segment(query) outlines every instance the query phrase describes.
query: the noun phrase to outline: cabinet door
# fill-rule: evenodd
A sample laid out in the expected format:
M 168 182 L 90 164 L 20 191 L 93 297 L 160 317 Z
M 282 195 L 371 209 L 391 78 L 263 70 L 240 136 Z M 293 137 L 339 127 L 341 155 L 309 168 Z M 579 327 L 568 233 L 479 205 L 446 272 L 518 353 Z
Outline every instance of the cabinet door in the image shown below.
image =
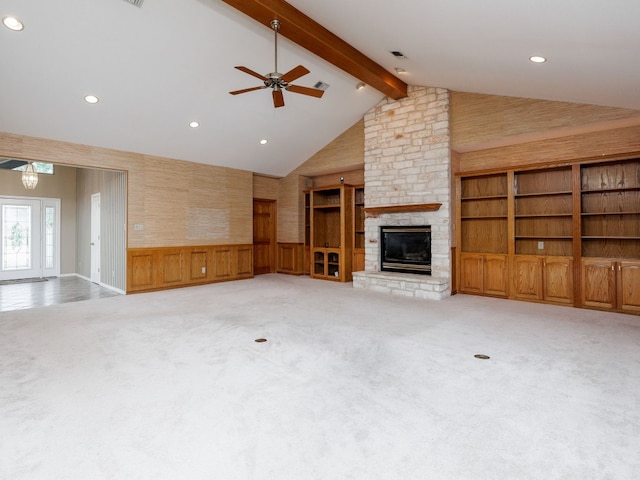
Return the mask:
M 508 264 L 506 255 L 484 255 L 483 278 L 484 293 L 491 295 L 502 296 L 507 296 L 508 274 Z
M 353 249 L 353 266 L 352 264 L 353 271 L 365 271 L 365 250 L 360 248 Z
M 573 259 L 568 257 L 547 257 L 543 259 L 543 297 L 545 301 L 568 304 L 574 304 L 573 279 Z
M 618 264 L 618 306 L 621 311 L 626 312 L 640 313 L 640 262 L 620 261 Z
M 582 264 L 582 300 L 583 306 L 608 309 L 616 308 L 616 297 L 614 261 L 591 259 L 583 259 Z
M 460 254 L 460 291 L 463 293 L 484 293 L 483 280 L 483 255 L 477 254 Z
M 313 249 L 312 253 L 311 276 L 315 278 L 326 278 L 327 273 L 326 268 L 326 253 L 324 249 Z
M 537 300 L 541 300 L 543 287 L 542 282 L 542 258 L 534 256 L 516 255 L 513 259 L 512 275 L 513 287 L 512 294 L 514 299 Z
M 343 277 L 344 273 L 342 266 L 341 257 L 341 250 L 337 249 L 329 249 L 326 253 L 326 262 L 325 271 L 327 278 L 335 280 L 344 281 Z

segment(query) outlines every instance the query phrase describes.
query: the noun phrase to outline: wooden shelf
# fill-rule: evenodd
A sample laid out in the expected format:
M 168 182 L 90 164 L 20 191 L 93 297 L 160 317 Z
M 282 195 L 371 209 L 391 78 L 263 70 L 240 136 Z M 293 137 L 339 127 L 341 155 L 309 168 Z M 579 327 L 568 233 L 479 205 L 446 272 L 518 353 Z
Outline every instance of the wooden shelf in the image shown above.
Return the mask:
M 548 214 L 545 213 L 541 214 L 517 214 L 513 217 L 518 218 L 530 218 L 559 217 L 564 217 L 571 218 L 573 215 L 570 213 L 550 213 Z
M 515 195 L 516 198 L 530 197 L 543 196 L 549 196 L 568 195 L 572 195 L 572 191 L 555 191 L 553 192 L 540 192 L 516 194 Z
M 574 238 L 571 236 L 564 236 L 542 235 L 517 235 L 513 238 L 518 239 L 541 239 L 539 240 L 548 239 L 568 240 L 572 240 Z
M 614 240 L 640 240 L 640 237 L 634 236 L 584 236 L 580 237 L 584 240 L 584 239 L 589 240 L 599 240 L 603 239 Z
M 314 205 L 314 209 L 340 209 L 340 204 L 324 204 L 322 205 Z
M 605 193 L 616 192 L 635 191 L 639 191 L 640 187 L 621 187 L 619 188 L 613 188 L 593 189 L 581 190 L 582 195 L 583 194 L 590 194 Z
M 595 216 L 616 215 L 640 215 L 640 211 L 628 211 L 624 212 L 584 212 L 580 214 L 583 216 Z
M 494 219 L 508 219 L 507 215 L 496 215 L 494 216 L 488 215 L 484 216 L 464 216 L 460 218 L 463 220 L 480 220 L 487 219 L 485 220 Z
M 437 211 L 441 207 L 442 203 L 431 203 L 427 204 L 422 204 L 400 205 L 391 206 L 369 207 L 364 208 L 365 213 L 370 213 L 374 214 L 379 213 L 402 213 L 407 212 L 430 211 Z
M 509 197 L 506 195 L 492 195 L 488 196 L 467 197 L 465 197 L 461 198 L 461 201 L 472 201 L 483 200 L 502 199 L 506 199 Z

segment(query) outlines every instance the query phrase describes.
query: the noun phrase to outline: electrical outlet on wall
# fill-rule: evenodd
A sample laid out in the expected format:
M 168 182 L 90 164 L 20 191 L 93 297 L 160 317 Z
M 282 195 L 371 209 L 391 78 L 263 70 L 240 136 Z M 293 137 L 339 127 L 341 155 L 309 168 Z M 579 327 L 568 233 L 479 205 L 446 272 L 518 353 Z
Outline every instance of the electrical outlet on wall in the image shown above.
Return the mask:
M 538 241 L 538 250 L 543 250 L 544 248 L 544 242 L 542 241 Z
M 206 272 L 206 268 L 204 265 L 201 269 L 201 273 L 205 274 Z

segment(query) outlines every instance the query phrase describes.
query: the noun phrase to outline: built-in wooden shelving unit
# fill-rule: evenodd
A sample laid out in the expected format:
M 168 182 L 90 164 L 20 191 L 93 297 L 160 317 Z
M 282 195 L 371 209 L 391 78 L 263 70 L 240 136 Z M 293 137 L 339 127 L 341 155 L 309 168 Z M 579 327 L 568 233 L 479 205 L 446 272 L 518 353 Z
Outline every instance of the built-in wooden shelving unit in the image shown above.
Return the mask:
M 345 282 L 352 280 L 353 243 L 354 239 L 354 226 L 353 221 L 354 203 L 353 198 L 354 190 L 353 186 L 343 184 L 338 186 L 312 189 L 309 192 L 310 254 L 310 273 L 311 277 Z
M 640 289 L 632 289 L 633 284 L 640 284 L 640 158 L 592 163 L 580 163 L 533 169 L 512 170 L 484 175 L 459 177 L 459 206 L 457 215 L 459 291 L 464 292 L 619 311 L 640 314 Z

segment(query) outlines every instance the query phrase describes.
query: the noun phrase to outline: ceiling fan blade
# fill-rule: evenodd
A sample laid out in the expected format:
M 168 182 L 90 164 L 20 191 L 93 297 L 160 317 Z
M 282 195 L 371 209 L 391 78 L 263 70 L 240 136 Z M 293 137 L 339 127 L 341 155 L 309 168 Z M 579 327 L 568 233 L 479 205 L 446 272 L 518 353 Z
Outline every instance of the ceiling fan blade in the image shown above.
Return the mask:
M 235 68 L 248 74 L 260 79 L 265 82 L 269 80 L 268 78 L 246 67 L 242 66 L 236 66 Z
M 277 108 L 282 107 L 285 105 L 282 91 L 278 89 L 279 90 L 273 90 L 272 94 L 273 98 L 274 107 Z
M 311 72 L 305 67 L 301 65 L 297 66 L 288 72 L 283 75 L 280 80 L 286 83 L 293 81 Z
M 312 96 L 320 98 L 324 95 L 324 90 L 314 88 L 292 85 L 287 85 L 286 90 L 296 93 L 306 95 Z
M 244 93 L 257 90 L 266 88 L 266 86 L 261 86 L 257 87 L 253 87 L 239 90 L 229 92 L 230 94 L 235 95 Z

